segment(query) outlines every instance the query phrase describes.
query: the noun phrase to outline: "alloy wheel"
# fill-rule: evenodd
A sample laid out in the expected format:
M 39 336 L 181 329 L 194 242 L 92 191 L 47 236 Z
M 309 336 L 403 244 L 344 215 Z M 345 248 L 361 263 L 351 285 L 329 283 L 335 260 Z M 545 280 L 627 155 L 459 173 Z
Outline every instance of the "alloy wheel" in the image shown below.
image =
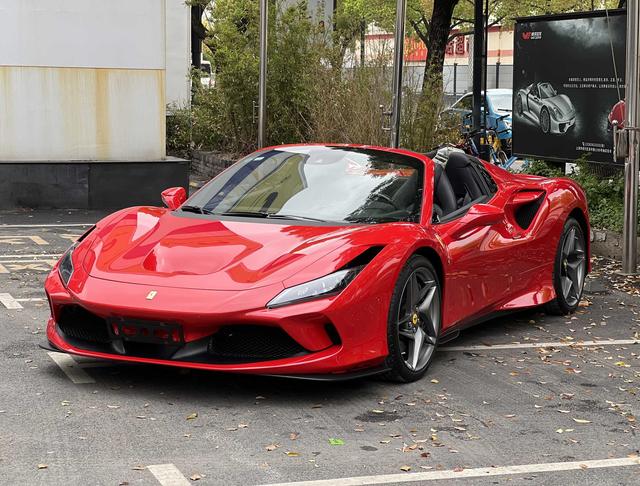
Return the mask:
M 436 278 L 427 268 L 418 268 L 409 276 L 402 292 L 397 322 L 401 354 L 405 364 L 411 371 L 418 372 L 427 366 L 436 347 L 440 324 L 440 294 Z
M 585 244 L 582 234 L 578 232 L 577 227 L 572 227 L 566 234 L 561 253 L 560 279 L 562 288 L 563 296 L 568 305 L 572 306 L 576 305 L 581 296 L 586 272 Z
M 546 109 L 541 112 L 540 118 L 541 128 L 544 133 L 549 133 L 550 129 L 550 116 L 547 110 Z

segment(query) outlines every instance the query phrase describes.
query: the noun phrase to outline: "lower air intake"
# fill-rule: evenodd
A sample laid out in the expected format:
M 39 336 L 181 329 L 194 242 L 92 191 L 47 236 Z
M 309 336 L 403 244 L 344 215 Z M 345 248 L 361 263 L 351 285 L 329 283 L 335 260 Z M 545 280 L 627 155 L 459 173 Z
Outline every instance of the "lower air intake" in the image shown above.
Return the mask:
M 106 321 L 98 316 L 77 305 L 67 305 L 62 308 L 60 316 L 58 320 L 58 328 L 68 337 L 90 343 L 105 344 L 110 342 L 111 338 L 109 334 Z
M 263 326 L 225 326 L 210 338 L 208 352 L 213 362 L 228 363 L 256 362 L 288 358 L 306 354 L 308 352 L 287 334 L 279 328 Z

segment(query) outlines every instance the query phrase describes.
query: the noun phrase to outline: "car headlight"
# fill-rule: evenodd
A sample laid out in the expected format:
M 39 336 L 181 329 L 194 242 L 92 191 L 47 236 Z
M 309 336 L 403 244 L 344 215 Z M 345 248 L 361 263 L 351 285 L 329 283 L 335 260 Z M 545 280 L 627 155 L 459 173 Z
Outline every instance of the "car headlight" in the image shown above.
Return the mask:
M 67 286 L 70 279 L 73 273 L 74 269 L 72 260 L 72 256 L 73 252 L 77 245 L 78 244 L 73 244 L 62 257 L 59 263 L 58 270 L 59 275 L 65 286 Z
M 59 263 L 58 270 L 59 275 L 65 286 L 67 286 L 70 279 L 74 271 L 72 256 L 73 252 L 78 245 L 91 233 L 96 229 L 96 225 L 93 225 L 75 241 L 62 257 Z
M 349 283 L 354 279 L 364 266 L 358 266 L 352 268 L 340 270 L 328 275 L 284 290 L 274 298 L 267 304 L 267 308 L 273 308 L 325 297 L 333 295 L 336 295 L 346 288 Z

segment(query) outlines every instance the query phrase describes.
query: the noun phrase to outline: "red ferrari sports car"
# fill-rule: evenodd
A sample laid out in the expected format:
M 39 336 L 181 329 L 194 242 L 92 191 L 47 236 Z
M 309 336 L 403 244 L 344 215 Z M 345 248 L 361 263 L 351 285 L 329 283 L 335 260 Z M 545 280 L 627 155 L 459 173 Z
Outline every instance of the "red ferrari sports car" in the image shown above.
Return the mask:
M 47 329 L 49 349 L 90 357 L 223 371 L 332 380 L 385 372 L 388 378 L 407 382 L 421 378 L 434 358 L 435 347 L 457 335 L 461 329 L 501 313 L 544 304 L 550 312 L 569 313 L 578 307 L 589 266 L 588 215 L 584 192 L 573 181 L 512 174 L 453 149 L 429 154 L 365 146 L 309 145 L 272 147 L 250 154 L 207 184 L 187 200 L 183 187 L 163 192 L 165 207 L 137 207 L 121 210 L 101 220 L 66 252 L 45 281 L 51 311 Z

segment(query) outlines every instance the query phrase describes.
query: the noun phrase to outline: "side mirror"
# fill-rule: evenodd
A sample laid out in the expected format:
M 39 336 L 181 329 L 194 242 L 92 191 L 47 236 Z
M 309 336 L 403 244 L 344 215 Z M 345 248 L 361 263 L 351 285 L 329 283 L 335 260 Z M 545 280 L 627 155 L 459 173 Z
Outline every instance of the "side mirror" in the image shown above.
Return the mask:
M 165 190 L 161 193 L 161 197 L 163 202 L 168 209 L 173 210 L 178 208 L 185 202 L 187 198 L 186 191 L 183 187 L 174 187 Z
M 478 203 L 472 206 L 467 213 L 460 219 L 458 224 L 453 229 L 452 233 L 455 238 L 460 238 L 474 229 L 485 226 L 491 226 L 500 223 L 504 218 L 504 213 L 502 209 L 492 205 Z

